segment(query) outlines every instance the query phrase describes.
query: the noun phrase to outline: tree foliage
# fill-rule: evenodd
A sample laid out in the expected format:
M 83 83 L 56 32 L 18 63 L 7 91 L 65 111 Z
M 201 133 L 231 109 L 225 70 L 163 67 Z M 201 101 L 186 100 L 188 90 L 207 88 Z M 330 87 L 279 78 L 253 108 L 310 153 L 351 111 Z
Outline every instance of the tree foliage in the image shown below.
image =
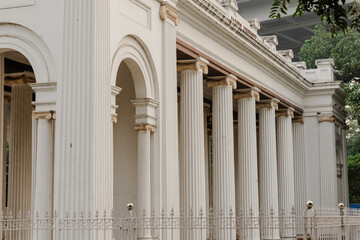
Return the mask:
M 322 25 L 315 26 L 314 35 L 308 40 L 306 40 L 299 53 L 299 58 L 306 63 L 309 68 L 315 68 L 315 60 L 325 58 L 333 58 L 337 72 L 337 78 L 344 81 L 345 85 L 344 89 L 347 95 L 346 101 L 349 108 L 348 114 L 350 119 L 356 119 L 360 125 L 360 85 L 359 81 L 360 75 L 360 33 L 353 29 L 347 29 L 345 33 L 341 33 L 333 37 L 332 37 L 330 32 Z
M 340 33 L 333 37 L 326 27 L 319 25 L 315 28 L 313 37 L 305 42 L 300 51 L 299 58 L 305 62 L 309 68 L 315 68 L 315 60 L 323 58 L 333 58 L 337 72 L 337 78 L 344 81 L 344 89 L 347 96 L 346 100 L 348 116 L 348 120 L 350 128 L 347 134 L 348 158 L 349 191 L 351 203 L 360 203 L 360 125 L 360 69 L 360 33 L 353 29 L 346 29 L 346 34 Z
M 313 12 L 321 17 L 321 21 L 323 21 L 328 26 L 330 30 L 333 35 L 339 31 L 345 31 L 349 27 L 354 28 L 360 31 L 360 5 L 358 1 L 356 1 L 352 4 L 345 6 L 344 5 L 346 1 L 344 0 L 299 0 L 295 11 L 292 17 L 301 16 L 305 13 L 309 12 Z M 282 15 L 287 15 L 288 7 L 290 0 L 274 0 L 271 10 L 270 14 L 270 18 L 281 18 Z

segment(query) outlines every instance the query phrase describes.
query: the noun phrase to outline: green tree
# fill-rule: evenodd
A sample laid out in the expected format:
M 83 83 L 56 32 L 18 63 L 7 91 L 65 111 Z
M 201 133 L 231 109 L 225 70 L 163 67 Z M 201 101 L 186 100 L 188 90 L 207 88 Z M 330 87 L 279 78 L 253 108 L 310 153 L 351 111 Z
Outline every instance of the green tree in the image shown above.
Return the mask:
M 344 81 L 344 89 L 347 95 L 346 101 L 348 114 L 348 120 L 350 128 L 347 134 L 348 156 L 348 167 L 349 181 L 350 203 L 360 203 L 360 126 L 360 85 L 359 81 L 360 73 L 360 33 L 354 29 L 346 29 L 345 33 L 339 33 L 333 37 L 330 31 L 326 27 L 319 25 L 315 28 L 313 37 L 304 43 L 299 53 L 299 58 L 306 63 L 309 68 L 315 68 L 315 60 L 323 58 L 333 58 L 337 72 L 337 78 Z
M 320 0 L 322 1 L 314 0 L 298 0 L 297 7 L 292 17 L 301 16 L 305 13 L 309 12 L 313 12 L 321 17 L 321 21 L 323 21 L 329 28 L 332 34 L 334 34 L 339 31 L 345 31 L 349 26 L 356 29 L 360 32 L 360 6 L 359 1 L 355 1 L 354 3 L 344 7 L 346 0 Z M 271 10 L 270 15 L 271 18 L 281 18 L 282 15 L 287 15 L 288 11 L 288 5 L 290 2 L 290 0 L 274 0 Z

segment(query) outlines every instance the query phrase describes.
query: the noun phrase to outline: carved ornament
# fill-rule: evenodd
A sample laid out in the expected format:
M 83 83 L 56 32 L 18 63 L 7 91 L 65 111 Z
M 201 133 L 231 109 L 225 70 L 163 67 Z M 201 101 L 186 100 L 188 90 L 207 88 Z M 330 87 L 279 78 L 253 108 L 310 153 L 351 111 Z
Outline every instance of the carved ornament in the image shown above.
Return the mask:
M 234 98 L 236 99 L 251 98 L 255 98 L 256 101 L 260 101 L 260 94 L 259 94 L 261 90 L 255 87 L 250 87 L 252 88 L 244 89 L 240 89 L 235 91 L 234 94 Z
M 26 72 L 24 72 L 5 74 L 4 84 L 7 86 L 11 86 L 15 84 L 22 84 L 31 83 L 35 83 L 35 77 L 33 73 L 25 71 Z
M 304 117 L 302 116 L 296 116 L 298 117 L 294 117 L 292 121 L 293 124 L 298 124 L 296 123 L 303 124 L 304 124 Z
M 160 8 L 160 17 L 163 21 L 167 19 L 168 19 L 174 22 L 174 23 L 177 27 L 179 24 L 179 18 L 177 10 L 168 5 L 162 5 Z
M 146 131 L 155 132 L 156 128 L 156 126 L 149 124 L 137 124 L 139 125 L 135 125 L 134 128 L 135 131 Z
M 276 118 L 279 117 L 289 117 L 294 118 L 294 109 L 290 107 L 290 108 L 285 109 L 281 109 L 276 112 Z
M 180 71 L 191 70 L 198 71 L 202 70 L 203 74 L 208 74 L 208 66 L 209 62 L 205 59 L 200 57 L 199 58 L 190 60 L 179 60 L 177 66 L 177 71 L 182 72 Z
M 273 99 L 263 100 L 259 101 L 256 105 L 256 109 L 268 108 L 272 108 L 276 110 L 278 110 L 278 105 L 280 101 L 278 99 L 274 98 Z
M 319 123 L 326 122 L 334 122 L 335 120 L 335 118 L 331 115 L 329 116 L 318 116 L 318 121 Z
M 117 114 L 111 114 L 111 120 L 113 123 L 117 123 Z
M 36 112 L 32 114 L 32 118 L 36 120 L 43 119 L 43 120 L 47 120 L 56 119 L 56 115 L 53 115 L 56 113 L 51 111 L 49 112 Z
M 210 88 L 212 87 L 226 85 L 226 86 L 230 86 L 234 89 L 236 89 L 237 85 L 237 81 L 236 83 L 237 78 L 231 74 L 227 76 L 213 77 L 209 77 L 207 82 L 207 86 Z

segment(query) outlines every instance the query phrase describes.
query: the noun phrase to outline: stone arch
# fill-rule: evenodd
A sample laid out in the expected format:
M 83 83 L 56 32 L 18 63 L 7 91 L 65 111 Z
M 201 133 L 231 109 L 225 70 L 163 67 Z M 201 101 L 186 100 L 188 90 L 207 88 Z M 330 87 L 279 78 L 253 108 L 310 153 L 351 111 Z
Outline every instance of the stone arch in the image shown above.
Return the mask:
M 54 61 L 50 52 L 45 42 L 35 33 L 31 30 L 23 26 L 17 24 L 11 23 L 0 23 L 0 53 L 12 50 L 19 52 L 27 58 L 33 68 L 37 83 L 53 82 L 57 82 L 57 75 L 55 66 Z
M 116 81 L 117 73 L 121 63 L 124 62 L 126 63 L 133 77 L 135 86 L 136 98 L 147 98 L 158 99 L 158 87 L 156 73 L 153 62 L 151 58 L 148 50 L 143 42 L 136 37 L 130 35 L 123 38 L 120 43 L 115 53 L 112 61 L 111 80 L 111 85 L 116 86 Z

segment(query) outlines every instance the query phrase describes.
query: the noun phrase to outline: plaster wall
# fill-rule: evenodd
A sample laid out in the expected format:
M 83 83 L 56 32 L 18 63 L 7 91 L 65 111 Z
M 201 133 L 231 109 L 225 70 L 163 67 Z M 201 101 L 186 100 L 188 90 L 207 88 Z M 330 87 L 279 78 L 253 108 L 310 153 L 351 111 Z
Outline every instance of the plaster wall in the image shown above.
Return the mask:
M 59 69 L 61 69 L 62 63 L 63 41 L 63 13 L 64 1 L 62 0 L 10 0 L 0 0 L 0 23 L 11 23 L 21 25 L 29 29 L 38 35 L 45 43 L 51 54 L 59 75 Z M 61 79 L 58 75 L 56 80 Z

